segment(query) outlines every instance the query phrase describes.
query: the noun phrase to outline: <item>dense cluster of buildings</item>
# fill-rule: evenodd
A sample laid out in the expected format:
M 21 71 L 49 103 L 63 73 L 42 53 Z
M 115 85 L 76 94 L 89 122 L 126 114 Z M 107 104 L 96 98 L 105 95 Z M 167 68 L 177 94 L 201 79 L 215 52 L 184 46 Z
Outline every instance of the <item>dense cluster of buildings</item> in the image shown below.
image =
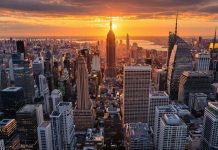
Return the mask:
M 168 42 L 168 51 L 146 50 L 134 43 L 131 44 L 129 35 L 126 36 L 126 44 L 118 43 L 112 28 L 112 19 L 105 43 L 100 42 L 87 44 L 64 39 L 46 39 L 0 40 L 0 47 L 0 130 L 0 149 L 15 150 L 38 150 L 100 150 L 104 149 L 151 150 L 183 150 L 200 149 L 207 150 L 218 149 L 218 67 L 218 44 L 215 36 L 213 41 L 206 44 L 200 40 L 195 45 L 180 37 L 177 32 L 177 19 L 175 32 L 170 32 Z M 123 56 L 117 53 L 117 49 L 125 51 Z M 106 54 L 102 58 L 102 53 Z

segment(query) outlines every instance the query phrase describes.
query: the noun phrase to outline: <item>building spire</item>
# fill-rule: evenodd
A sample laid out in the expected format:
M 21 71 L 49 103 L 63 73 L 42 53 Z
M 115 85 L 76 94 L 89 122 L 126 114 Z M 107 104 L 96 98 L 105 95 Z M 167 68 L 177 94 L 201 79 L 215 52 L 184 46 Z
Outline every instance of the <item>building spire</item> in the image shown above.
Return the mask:
M 178 23 L 178 13 L 177 11 L 176 20 L 175 33 L 176 37 L 177 35 Z
M 215 32 L 213 44 L 213 50 L 215 48 L 216 40 L 216 36 L 217 26 L 215 29 Z
M 112 30 L 112 17 L 110 15 L 110 30 Z

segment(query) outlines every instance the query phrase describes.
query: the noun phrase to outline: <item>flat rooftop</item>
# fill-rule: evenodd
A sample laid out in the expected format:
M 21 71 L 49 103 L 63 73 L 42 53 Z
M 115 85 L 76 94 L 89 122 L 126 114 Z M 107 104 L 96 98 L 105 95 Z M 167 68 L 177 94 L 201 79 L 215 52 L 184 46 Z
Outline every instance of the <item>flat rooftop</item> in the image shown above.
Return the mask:
M 218 111 L 218 102 L 209 102 L 208 105 L 209 107 L 215 109 L 213 110 Z
M 22 89 L 22 87 L 8 87 L 4 89 L 3 88 L 2 92 L 14 92 L 18 91 Z
M 169 97 L 167 93 L 164 91 L 154 91 L 149 94 L 151 97 Z
M 177 114 L 164 114 L 164 117 L 163 118 L 166 124 L 169 125 L 173 125 L 171 126 L 178 125 L 182 124 L 182 122 L 180 118 L 179 118 Z
M 61 114 L 57 111 L 53 111 L 50 116 L 51 117 L 59 117 Z
M 10 123 L 11 122 L 16 120 L 14 119 L 4 119 L 0 121 L 0 127 L 3 126 L 4 126 Z
M 46 128 L 50 123 L 49 121 L 45 121 L 38 127 L 42 128 Z
M 24 106 L 19 110 L 18 109 L 18 113 L 31 113 L 36 109 L 36 105 L 32 104 L 27 104 Z
M 171 105 L 165 105 L 163 106 L 157 106 L 156 108 L 161 112 L 176 112 L 177 110 Z
M 61 102 L 57 105 L 62 106 L 71 106 L 73 104 L 70 102 Z
M 209 76 L 207 72 L 197 71 L 185 71 L 184 70 L 183 75 L 193 77 L 208 77 Z
M 151 66 L 149 65 L 135 65 L 131 66 L 124 66 L 124 71 L 151 71 Z

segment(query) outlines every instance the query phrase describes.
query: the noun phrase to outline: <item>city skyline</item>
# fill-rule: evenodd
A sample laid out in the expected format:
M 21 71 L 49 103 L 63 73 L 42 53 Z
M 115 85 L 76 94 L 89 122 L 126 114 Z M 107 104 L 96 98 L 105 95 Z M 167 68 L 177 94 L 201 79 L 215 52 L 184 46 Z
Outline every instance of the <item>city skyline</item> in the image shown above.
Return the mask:
M 127 32 L 132 36 L 167 36 L 169 31 L 174 31 L 175 17 L 176 13 L 179 12 L 179 22 L 178 27 L 179 29 L 178 34 L 182 36 L 209 36 L 213 35 L 214 29 L 217 25 L 218 18 L 217 9 L 218 6 L 216 0 L 211 0 L 207 1 L 203 0 L 180 1 L 166 0 L 168 1 L 160 0 L 155 0 L 151 1 L 145 0 L 132 0 L 127 2 L 122 0 L 114 1 L 115 0 L 104 2 L 106 1 L 95 0 L 91 1 L 83 0 L 48 0 L 44 1 L 40 0 L 34 0 L 30 1 L 26 0 L 9 0 L 0 2 L 0 11 L 2 15 L 0 18 L 0 36 L 13 36 L 105 36 L 109 28 L 109 16 L 112 16 L 114 26 L 113 29 L 117 36 L 125 36 Z

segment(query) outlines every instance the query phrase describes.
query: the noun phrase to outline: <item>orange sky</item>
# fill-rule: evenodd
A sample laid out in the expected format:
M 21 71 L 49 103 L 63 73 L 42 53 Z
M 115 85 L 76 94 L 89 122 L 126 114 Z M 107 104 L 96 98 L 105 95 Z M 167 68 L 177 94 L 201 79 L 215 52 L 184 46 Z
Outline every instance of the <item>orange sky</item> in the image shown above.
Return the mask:
M 179 11 L 179 21 L 178 25 L 179 31 L 178 31 L 181 36 L 196 36 L 200 35 L 205 36 L 209 36 L 213 35 L 215 27 L 217 26 L 218 16 L 218 2 L 215 0 L 208 0 L 206 3 L 205 0 L 185 0 L 182 2 L 178 0 L 155 0 L 151 1 L 145 0 L 131 0 L 128 3 L 123 0 L 119 0 L 117 5 L 115 0 L 107 1 L 93 0 L 94 1 L 82 0 L 44 0 L 46 1 L 38 0 L 8 0 L 5 2 L 0 2 L 0 13 L 2 14 L 0 17 L 0 36 L 78 36 L 106 36 L 109 28 L 109 15 L 113 16 L 114 31 L 117 36 L 124 36 L 127 32 L 132 36 L 167 36 L 169 31 L 174 31 L 176 11 Z M 164 2 L 172 4 L 172 8 L 171 9 L 163 7 Z M 177 8 L 178 4 L 182 6 Z

